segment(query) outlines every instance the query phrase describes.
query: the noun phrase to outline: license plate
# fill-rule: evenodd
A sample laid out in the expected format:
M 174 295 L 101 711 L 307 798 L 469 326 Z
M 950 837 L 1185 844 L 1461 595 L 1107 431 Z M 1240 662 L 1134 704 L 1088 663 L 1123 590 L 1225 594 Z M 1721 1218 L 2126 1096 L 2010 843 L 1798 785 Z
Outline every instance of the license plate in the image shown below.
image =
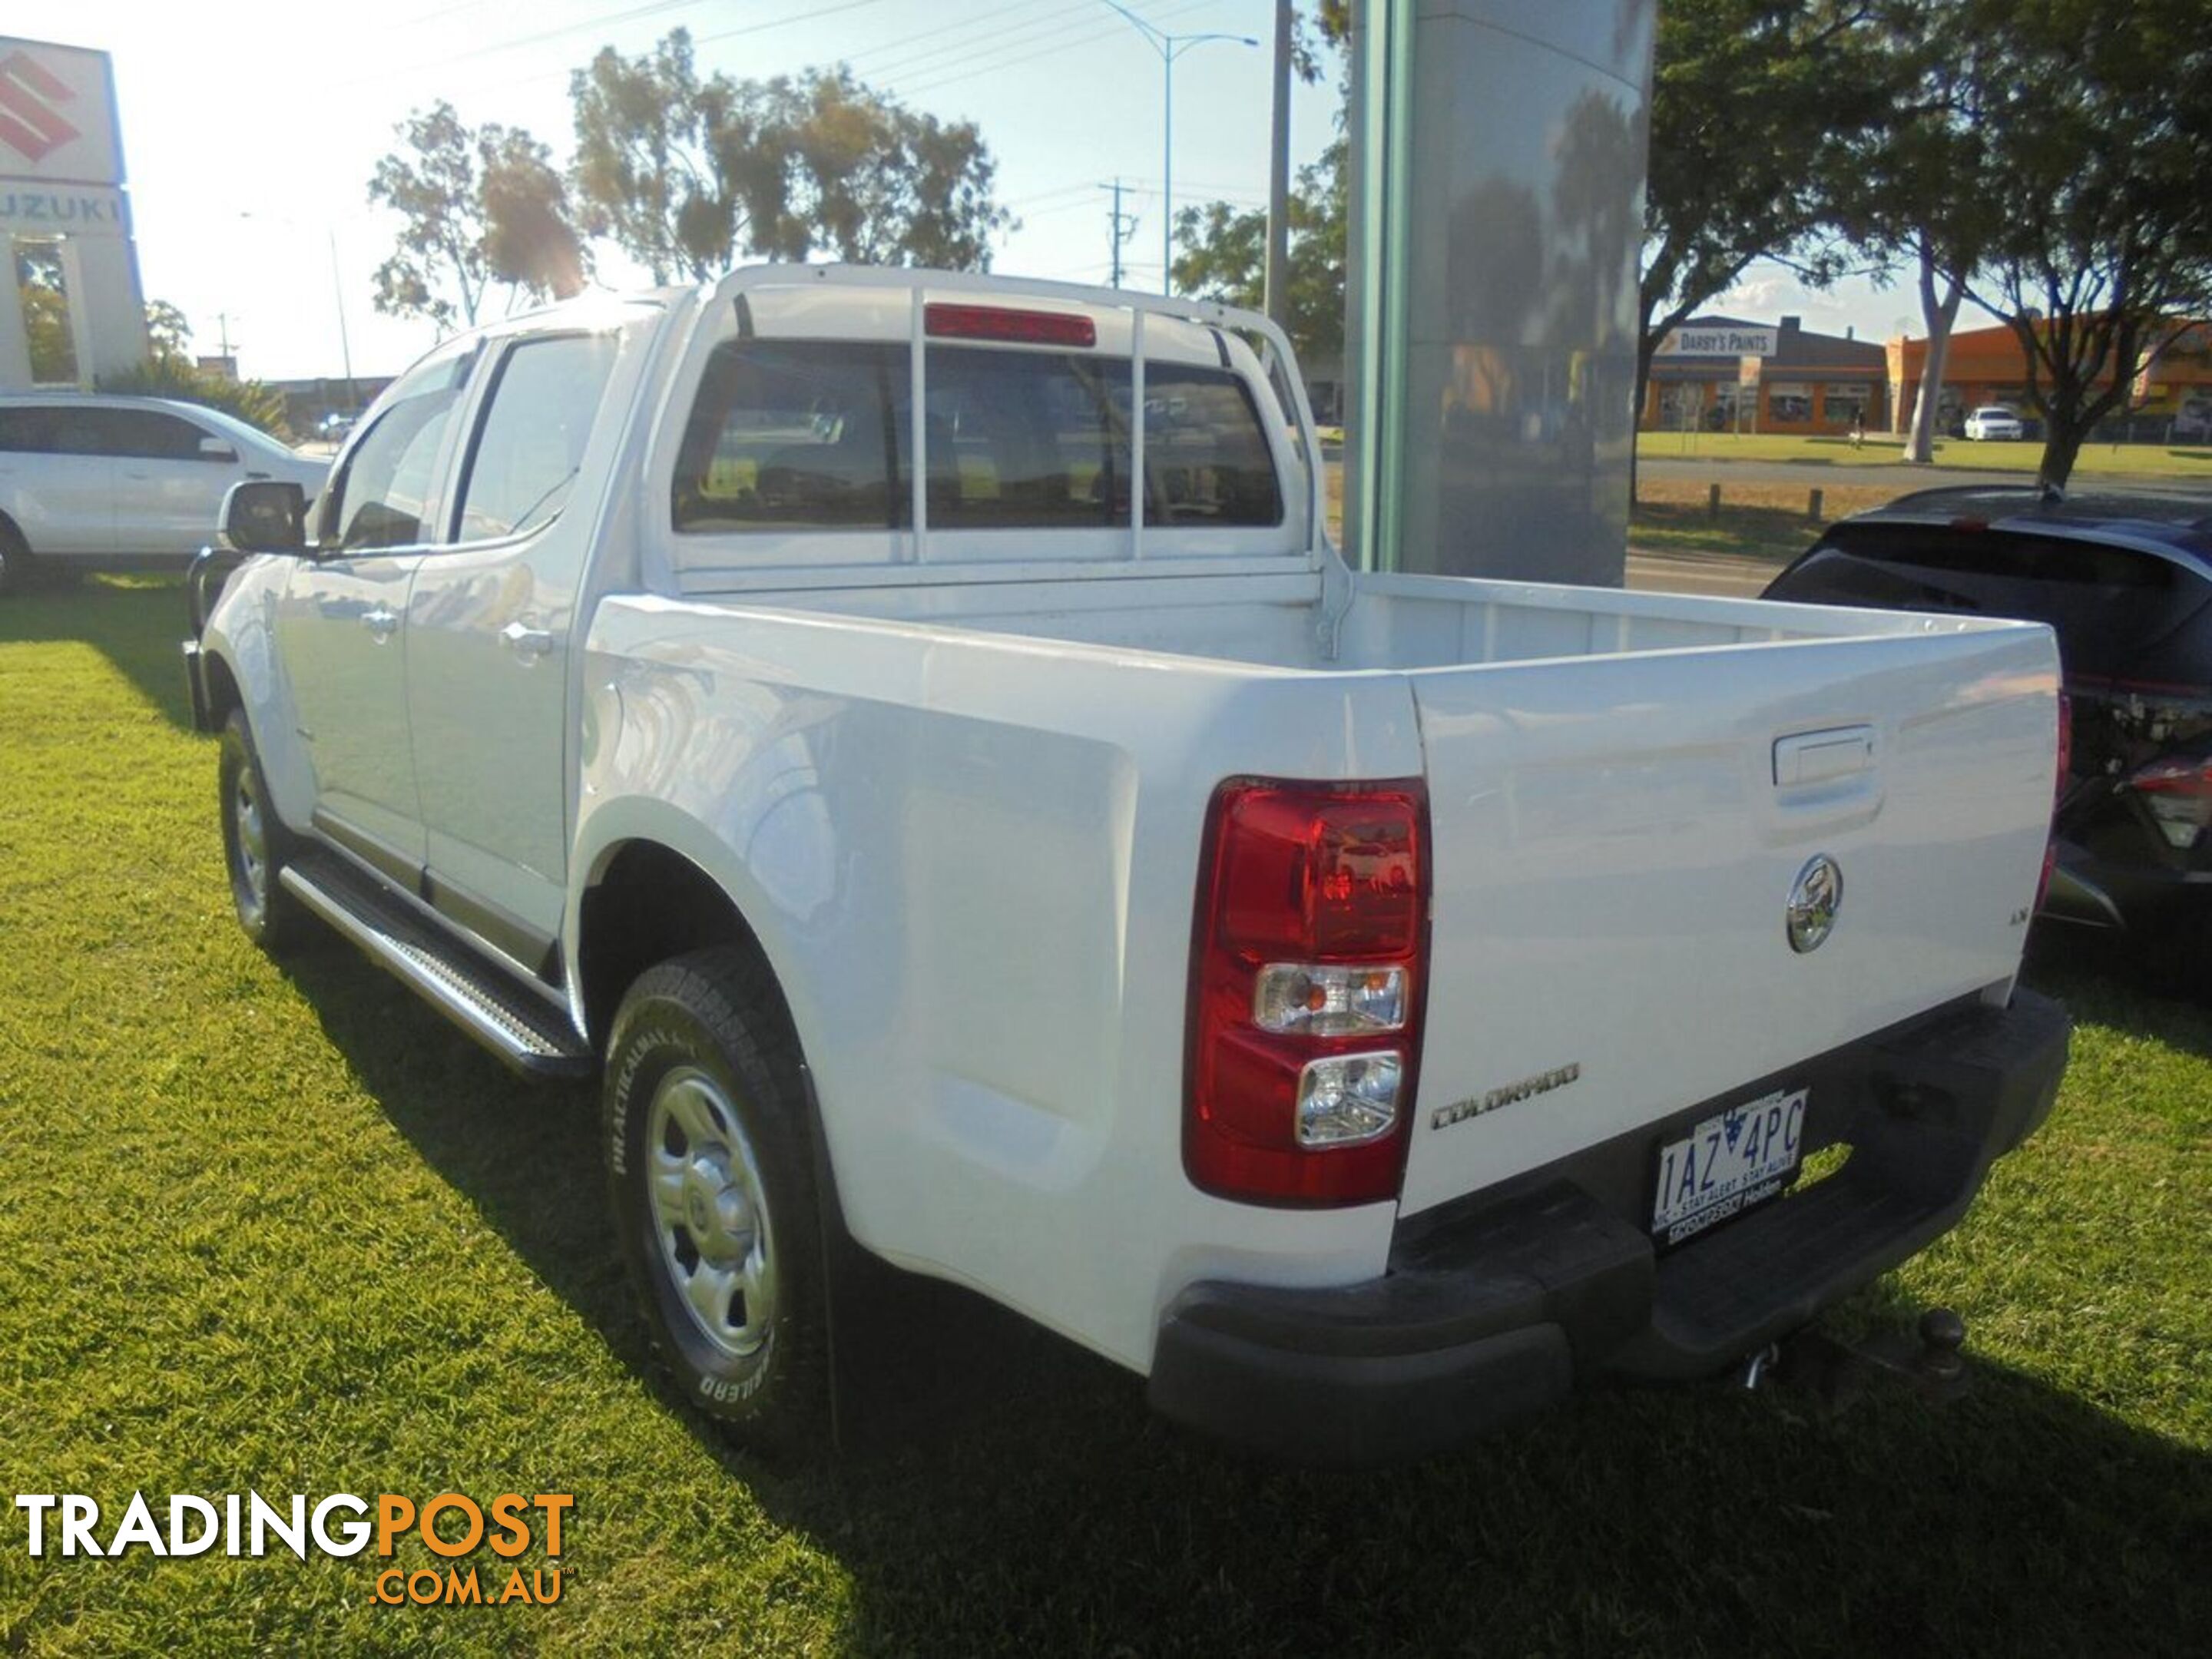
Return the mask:
M 1688 1134 L 1661 1146 L 1650 1229 L 1662 1244 L 1677 1244 L 1778 1194 L 1801 1160 L 1802 1120 L 1810 1090 L 1801 1087 L 1734 1106 L 1698 1124 Z

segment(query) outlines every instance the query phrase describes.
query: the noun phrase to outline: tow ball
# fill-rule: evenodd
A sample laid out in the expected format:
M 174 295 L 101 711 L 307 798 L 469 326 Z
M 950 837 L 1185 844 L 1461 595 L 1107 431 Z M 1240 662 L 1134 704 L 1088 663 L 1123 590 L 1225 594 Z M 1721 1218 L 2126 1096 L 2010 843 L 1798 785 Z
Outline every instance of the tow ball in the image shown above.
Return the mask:
M 1891 1326 L 1850 1341 L 1808 1326 L 1748 1358 L 1738 1376 L 1741 1388 L 1753 1390 L 1772 1381 L 1808 1393 L 1830 1410 L 1839 1410 L 1851 1403 L 1875 1376 L 1900 1381 L 1934 1403 L 1948 1403 L 1966 1394 L 1970 1381 L 1962 1351 L 1966 1332 L 1963 1319 L 1953 1310 L 1937 1307 L 1923 1311 L 1914 1327 Z

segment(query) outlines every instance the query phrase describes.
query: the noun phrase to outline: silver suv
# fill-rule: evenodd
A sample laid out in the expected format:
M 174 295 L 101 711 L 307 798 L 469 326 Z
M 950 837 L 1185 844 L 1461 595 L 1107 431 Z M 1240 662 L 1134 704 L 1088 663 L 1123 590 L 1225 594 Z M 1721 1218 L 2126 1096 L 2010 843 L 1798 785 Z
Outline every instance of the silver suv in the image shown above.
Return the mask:
M 31 569 L 142 568 L 180 565 L 212 539 L 221 504 L 230 485 L 247 478 L 297 482 L 313 497 L 321 487 L 328 463 L 298 453 L 244 422 L 214 409 L 165 399 L 58 392 L 0 395 L 0 592 L 18 586 Z

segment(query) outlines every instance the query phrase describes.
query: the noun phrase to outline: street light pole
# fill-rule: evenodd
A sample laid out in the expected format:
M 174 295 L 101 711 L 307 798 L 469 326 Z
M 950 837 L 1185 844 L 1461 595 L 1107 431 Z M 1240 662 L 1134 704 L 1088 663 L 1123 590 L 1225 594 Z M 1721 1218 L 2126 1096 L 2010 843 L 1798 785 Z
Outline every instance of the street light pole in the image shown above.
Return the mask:
M 333 287 L 333 292 L 347 390 L 348 412 L 358 414 L 358 393 L 351 362 L 342 278 L 334 226 L 325 224 Z M 281 214 L 240 210 L 238 216 L 242 219 L 254 219 L 285 224 L 296 231 L 306 228 L 296 221 Z
M 342 349 L 342 358 L 347 386 L 347 412 L 350 415 L 359 415 L 357 390 L 351 359 L 342 281 L 334 227 L 326 226 L 336 310 Z
M 1256 48 L 1260 43 L 1255 38 L 1220 33 L 1207 33 L 1182 35 L 1165 33 L 1115 0 L 1103 1 L 1133 25 L 1162 58 L 1164 75 L 1163 199 L 1163 294 L 1172 293 L 1173 198 L 1172 193 L 1172 70 L 1175 59 L 1190 48 L 1211 42 L 1228 42 Z

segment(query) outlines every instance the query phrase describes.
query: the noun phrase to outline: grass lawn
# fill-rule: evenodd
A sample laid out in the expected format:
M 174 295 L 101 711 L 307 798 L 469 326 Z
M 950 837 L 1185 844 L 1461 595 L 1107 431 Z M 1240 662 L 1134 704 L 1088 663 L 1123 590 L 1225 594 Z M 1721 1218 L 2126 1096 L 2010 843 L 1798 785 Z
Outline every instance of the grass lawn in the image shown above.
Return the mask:
M 1978 1386 L 1948 1410 L 1885 1390 L 1834 1418 L 1786 1391 L 1594 1391 L 1513 1436 L 1413 1468 L 1342 1476 L 1254 1467 L 1151 1419 L 1133 1377 L 1057 1346 L 1012 1345 L 957 1430 L 832 1468 L 778 1476 L 729 1451 L 653 1377 L 605 1218 L 589 1091 L 542 1091 L 511 1079 L 388 978 L 335 946 L 278 967 L 246 947 L 230 918 L 214 830 L 214 744 L 188 731 L 173 647 L 182 605 L 168 585 L 100 582 L 0 603 L 0 1472 L 9 1492 L 88 1492 L 113 1526 L 132 1492 L 169 1493 L 574 1493 L 557 1607 L 380 1607 L 372 1559 L 30 1559 L 21 1513 L 0 1511 L 0 1653 L 271 1652 L 1253 1653 L 2203 1653 L 2212 1636 L 2212 1018 L 2074 969 L 2045 975 L 2083 1021 L 2063 1102 L 2044 1134 L 2003 1164 L 1962 1229 L 1859 1302 L 1863 1316 L 1932 1300 L 1966 1316 Z
M 1898 465 L 1903 441 L 1869 434 L 1863 446 L 1854 450 L 1847 438 L 1644 431 L 1638 436 L 1638 456 L 1644 459 L 1687 459 L 1720 463 L 1757 461 L 1825 465 L 1843 468 Z M 2074 475 L 2076 479 L 2104 476 L 2212 480 L 2212 445 L 2092 444 L 2080 451 Z M 1971 442 L 1964 440 L 1938 439 L 1931 467 L 2035 473 L 2043 452 L 2040 441 Z

